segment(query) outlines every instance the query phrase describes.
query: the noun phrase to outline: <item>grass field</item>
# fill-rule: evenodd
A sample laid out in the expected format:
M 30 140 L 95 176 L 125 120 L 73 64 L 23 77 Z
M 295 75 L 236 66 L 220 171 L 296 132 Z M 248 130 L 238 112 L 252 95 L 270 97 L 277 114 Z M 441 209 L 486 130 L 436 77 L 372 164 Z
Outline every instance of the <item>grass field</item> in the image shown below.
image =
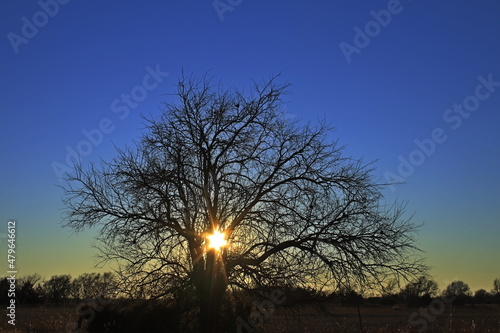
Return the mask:
M 448 307 L 438 316 L 434 316 L 430 313 L 424 313 L 430 315 L 430 320 L 419 314 L 417 309 L 413 308 L 385 307 L 361 307 L 359 316 L 357 307 L 347 307 L 311 306 L 299 309 L 286 309 L 278 308 L 273 317 L 268 318 L 262 328 L 262 332 L 336 332 L 340 333 L 347 332 L 454 332 L 500 332 L 500 305 L 479 305 L 473 306 L 454 307 L 453 311 Z M 411 317 L 413 325 L 409 322 Z
M 316 333 L 327 332 L 363 332 L 367 333 L 382 332 L 494 332 L 500 333 L 500 305 L 468 305 L 451 309 L 450 307 L 445 308 L 440 315 L 434 317 L 431 313 L 427 319 L 418 313 L 414 314 L 419 309 L 411 308 L 387 307 L 377 306 L 369 307 L 365 306 L 360 308 L 361 324 L 359 318 L 357 307 L 340 307 L 322 303 L 304 306 L 284 307 L 278 307 L 271 313 L 263 314 L 250 318 L 255 323 L 263 323 L 255 327 L 250 325 L 246 326 L 252 330 L 243 327 L 242 332 L 312 332 Z M 6 315 L 1 321 L 0 332 L 46 333 L 65 332 L 65 328 L 68 322 L 77 320 L 76 306 L 68 306 L 64 307 L 30 307 L 18 308 L 16 314 L 16 327 L 14 328 L 6 322 Z M 248 322 L 249 318 L 243 316 L 244 321 Z M 413 321 L 413 326 L 409 324 Z
M 63 306 L 53 307 L 49 307 L 29 306 L 16 309 L 16 323 L 15 328 L 11 325 L 7 323 L 8 318 L 5 314 L 1 321 L 0 332 L 14 332 L 25 333 L 29 332 L 38 333 L 54 333 L 65 332 L 65 327 L 68 322 L 72 320 L 76 320 L 78 317 L 76 313 L 76 306 L 72 305 L 64 307 Z

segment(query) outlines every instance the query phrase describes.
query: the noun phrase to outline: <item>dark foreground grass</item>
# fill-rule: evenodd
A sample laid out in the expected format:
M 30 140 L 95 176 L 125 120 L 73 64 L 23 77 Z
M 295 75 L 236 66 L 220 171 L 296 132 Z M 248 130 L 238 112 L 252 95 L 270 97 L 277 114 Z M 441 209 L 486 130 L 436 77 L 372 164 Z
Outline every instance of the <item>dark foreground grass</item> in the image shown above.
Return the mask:
M 309 305 L 298 308 L 277 308 L 273 316 L 266 319 L 259 331 L 264 332 L 334 332 L 338 333 L 351 332 L 377 333 L 394 332 L 494 332 L 500 333 L 500 305 L 483 305 L 455 307 L 446 307 L 440 315 L 435 316 L 428 312 L 422 316 L 417 308 L 385 307 L 360 307 L 359 315 L 357 307 L 334 307 L 330 305 Z
M 7 318 L 5 307 L 2 313 L 2 318 L 0 321 L 0 332 L 33 333 L 61 333 L 65 332 L 65 327 L 68 322 L 77 320 L 76 305 L 70 305 L 66 306 L 47 306 L 43 307 L 39 306 L 34 306 L 16 307 L 16 325 L 14 326 L 7 323 L 8 317 Z
M 398 332 L 482 332 L 500 333 L 500 305 L 468 305 L 451 309 L 450 307 L 445 308 L 440 315 L 430 317 L 431 321 L 419 315 L 411 317 L 413 313 L 420 310 L 413 308 L 406 308 L 377 306 L 360 308 L 361 325 L 356 307 L 341 307 L 323 303 L 318 303 L 291 307 L 280 306 L 275 309 L 273 313 L 267 313 L 261 316 L 257 315 L 254 319 L 262 318 L 262 325 L 257 327 L 247 326 L 254 332 L 272 333 L 277 332 L 334 332 L 338 333 L 351 332 L 377 333 Z M 66 324 L 77 319 L 76 310 L 76 305 L 61 307 L 28 307 L 18 308 L 16 312 L 16 324 L 15 328 L 8 324 L 6 315 L 0 320 L 0 332 L 37 333 L 60 333 L 65 332 Z M 250 314 L 242 314 L 241 318 L 247 321 Z M 246 328 L 241 332 L 249 332 Z

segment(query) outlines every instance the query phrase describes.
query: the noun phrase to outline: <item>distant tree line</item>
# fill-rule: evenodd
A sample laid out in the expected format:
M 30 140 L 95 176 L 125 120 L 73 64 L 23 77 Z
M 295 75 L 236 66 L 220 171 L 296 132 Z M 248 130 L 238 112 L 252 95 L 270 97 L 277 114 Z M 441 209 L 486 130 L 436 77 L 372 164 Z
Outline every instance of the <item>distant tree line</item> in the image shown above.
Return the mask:
M 434 298 L 444 297 L 451 301 L 454 305 L 473 304 L 500 304 L 500 278 L 495 279 L 493 283 L 493 288 L 489 291 L 482 289 L 477 290 L 473 293 L 467 283 L 459 280 L 451 282 L 445 289 L 440 292 L 437 283 L 433 280 L 425 276 L 421 276 L 402 287 L 399 286 L 398 281 L 392 281 L 385 285 L 380 292 L 381 296 L 377 297 L 363 297 L 362 293 L 352 289 L 347 288 L 341 289 L 329 296 L 338 299 L 342 305 L 355 305 L 364 302 L 377 302 L 386 305 L 402 305 L 411 307 L 428 306 Z
M 353 306 L 373 302 L 391 306 L 402 305 L 411 307 L 426 306 L 435 298 L 442 297 L 453 300 L 453 305 L 472 304 L 500 304 L 500 278 L 496 278 L 493 282 L 493 288 L 489 291 L 482 289 L 477 290 L 473 293 L 468 284 L 462 281 L 453 281 L 445 289 L 440 292 L 437 283 L 432 279 L 425 276 L 421 276 L 401 287 L 397 280 L 391 281 L 382 287 L 380 291 L 381 296 L 369 297 L 362 292 L 353 288 L 342 286 L 332 293 L 328 293 L 309 288 L 296 288 L 282 287 L 283 291 L 287 296 L 287 302 L 318 301 L 316 300 L 332 301 L 344 306 Z M 76 301 L 117 298 L 134 299 L 147 299 L 149 292 L 142 288 L 120 287 L 119 278 L 113 273 L 107 272 L 105 273 L 84 273 L 73 279 L 70 275 L 55 275 L 46 281 L 37 273 L 21 277 L 16 280 L 16 299 L 19 305 L 36 304 L 59 304 Z M 9 301 L 8 294 L 10 283 L 5 276 L 0 281 L 0 299 L 4 305 Z M 265 288 L 261 291 L 266 292 Z
M 105 273 L 85 273 L 73 279 L 70 275 L 55 275 L 46 281 L 37 273 L 18 278 L 15 283 L 16 287 L 15 295 L 19 305 L 32 304 L 60 304 L 69 301 L 78 301 L 86 299 L 109 298 L 114 298 L 117 294 L 118 281 L 115 274 L 109 272 Z M 10 282 L 6 276 L 0 279 L 0 300 L 5 304 L 9 301 L 8 292 L 10 288 Z

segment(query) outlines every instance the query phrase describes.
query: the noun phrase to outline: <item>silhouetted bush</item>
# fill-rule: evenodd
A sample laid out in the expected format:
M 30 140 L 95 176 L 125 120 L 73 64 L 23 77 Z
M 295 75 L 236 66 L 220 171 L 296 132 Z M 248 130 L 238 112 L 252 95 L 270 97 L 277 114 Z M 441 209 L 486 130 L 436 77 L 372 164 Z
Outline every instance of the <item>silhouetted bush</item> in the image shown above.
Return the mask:
M 6 277 L 2 277 L 0 280 L 0 300 L 3 305 L 8 304 L 9 300 L 9 295 L 8 297 L 9 290 L 9 286 L 10 284 Z
M 37 304 L 43 303 L 45 300 L 45 291 L 42 284 L 42 278 L 37 274 L 32 274 L 22 277 L 18 278 L 15 282 L 15 293 L 17 302 L 22 305 Z M 10 287 L 10 281 L 6 279 L 8 277 L 0 278 L 0 302 L 3 304 L 8 304 L 10 297 L 8 296 Z
M 132 301 L 117 301 L 107 305 L 100 311 L 95 311 L 95 317 L 88 323 L 88 333 L 119 332 L 128 333 L 145 332 L 155 333 L 158 332 L 181 332 L 180 325 L 181 314 L 178 309 L 169 302 L 165 301 L 154 301 L 150 300 Z
M 486 289 L 479 289 L 478 291 L 477 289 L 474 295 L 474 303 L 477 304 L 491 304 L 495 303 L 495 299 L 494 295 L 493 295 L 485 290 Z
M 357 306 L 363 304 L 364 300 L 363 296 L 352 289 L 342 288 L 343 289 L 337 291 L 333 293 L 329 296 L 329 299 L 339 301 L 342 306 Z
M 498 293 L 494 295 L 493 296 L 494 301 L 492 301 L 496 304 L 499 304 L 500 306 L 500 293 Z
M 303 304 L 302 303 L 323 301 L 327 299 L 327 295 L 323 292 L 318 291 L 312 288 L 296 287 L 295 288 L 283 286 L 285 287 L 269 287 L 265 289 L 261 288 L 257 294 L 269 300 L 273 292 L 278 292 L 283 295 L 284 305 Z
M 388 306 L 392 306 L 396 305 L 399 301 L 399 296 L 396 294 L 389 294 L 385 295 L 381 296 L 379 302 L 381 305 Z

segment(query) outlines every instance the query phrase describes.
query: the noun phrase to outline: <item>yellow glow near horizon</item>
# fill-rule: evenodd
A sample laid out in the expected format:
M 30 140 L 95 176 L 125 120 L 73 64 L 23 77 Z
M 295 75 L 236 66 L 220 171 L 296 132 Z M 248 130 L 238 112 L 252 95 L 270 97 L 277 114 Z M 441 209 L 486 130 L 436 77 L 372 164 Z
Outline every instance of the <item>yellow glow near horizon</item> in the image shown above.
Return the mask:
M 215 230 L 214 234 L 210 235 L 206 237 L 209 241 L 208 248 L 213 248 L 217 251 L 220 251 L 221 247 L 227 246 L 227 242 L 225 238 L 225 234 Z

